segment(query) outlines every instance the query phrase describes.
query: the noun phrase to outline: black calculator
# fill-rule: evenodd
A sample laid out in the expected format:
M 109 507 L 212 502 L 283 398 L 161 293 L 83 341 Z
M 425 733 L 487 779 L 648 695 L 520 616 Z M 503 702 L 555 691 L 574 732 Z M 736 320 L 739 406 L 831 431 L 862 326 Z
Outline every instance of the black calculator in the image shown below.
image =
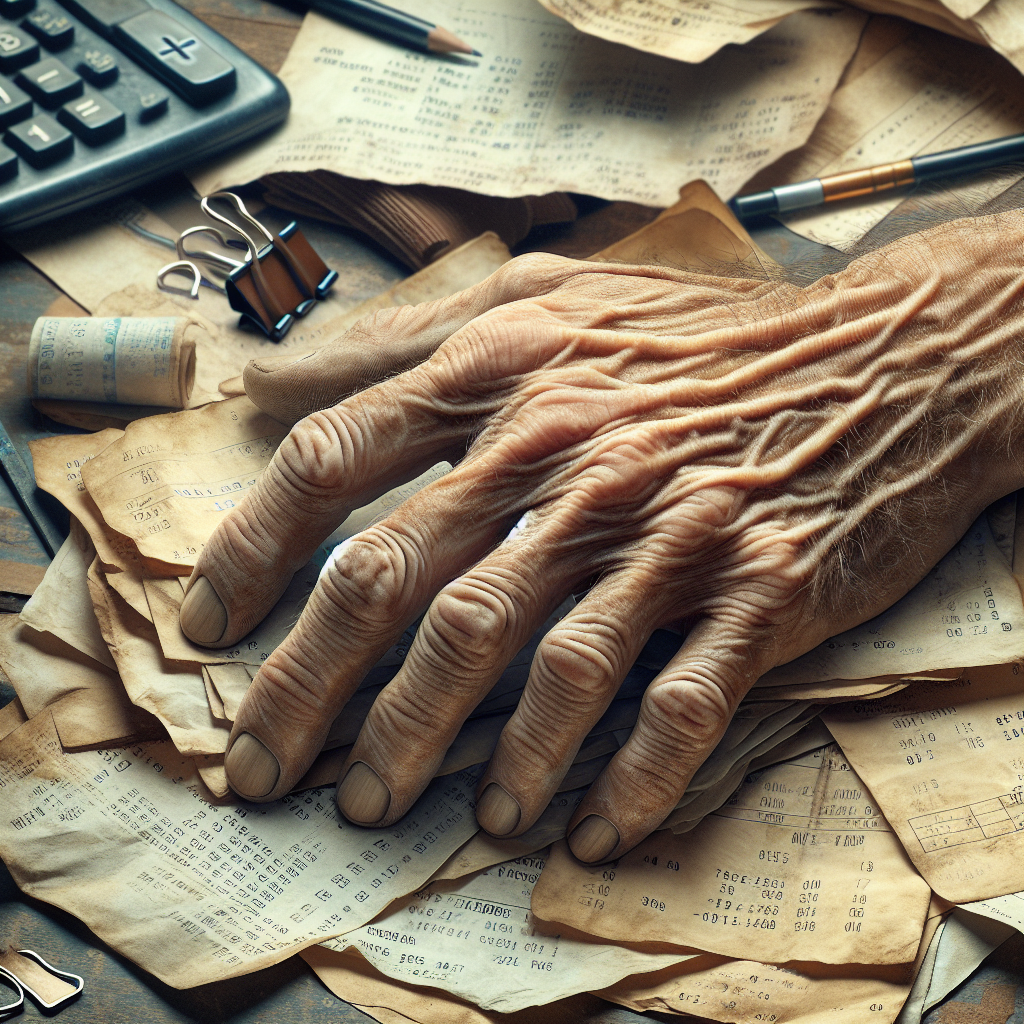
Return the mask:
M 290 98 L 280 81 L 228 41 L 171 0 L 0 0 L 0 231 L 21 230 L 98 202 L 229 149 L 281 122 L 287 114 Z

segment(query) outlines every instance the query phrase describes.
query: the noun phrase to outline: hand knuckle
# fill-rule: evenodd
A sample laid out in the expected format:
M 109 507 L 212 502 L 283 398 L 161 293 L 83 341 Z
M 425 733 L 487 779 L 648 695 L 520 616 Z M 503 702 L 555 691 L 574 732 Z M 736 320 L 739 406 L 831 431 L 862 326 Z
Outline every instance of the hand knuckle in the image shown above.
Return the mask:
M 727 689 L 711 670 L 694 670 L 679 678 L 662 680 L 652 685 L 644 701 L 650 712 L 648 723 L 654 731 L 667 733 L 669 739 L 685 749 L 702 749 L 716 740 L 724 725 L 731 716 L 734 704 Z
M 534 661 L 533 670 L 540 688 L 551 689 L 557 696 L 557 700 L 570 708 L 592 707 L 596 699 L 603 697 L 620 673 L 621 661 L 617 650 L 618 642 L 605 637 L 601 643 L 594 643 L 595 637 L 580 637 L 578 632 L 565 629 L 555 629 L 539 645 Z
M 510 624 L 510 611 L 502 597 L 468 579 L 449 585 L 436 597 L 429 610 L 424 625 L 425 638 L 435 643 L 446 656 L 472 655 L 475 661 L 477 656 L 489 654 L 500 646 Z
M 283 441 L 271 466 L 281 485 L 286 489 L 299 494 L 308 501 L 336 492 L 345 483 L 345 449 L 354 447 L 352 439 L 342 436 L 347 433 L 348 422 L 343 420 L 331 410 L 311 414 L 295 425 Z
M 502 267 L 498 272 L 501 276 L 502 282 L 512 286 L 517 292 L 523 290 L 525 284 L 532 295 L 540 287 L 552 287 L 566 278 L 580 264 L 576 261 L 549 253 L 535 252 L 518 256 Z
M 389 622 L 399 615 L 404 604 L 405 585 L 407 580 L 408 557 L 401 543 L 388 531 L 380 527 L 372 527 L 338 546 L 324 567 L 316 590 L 334 609 L 367 622 Z

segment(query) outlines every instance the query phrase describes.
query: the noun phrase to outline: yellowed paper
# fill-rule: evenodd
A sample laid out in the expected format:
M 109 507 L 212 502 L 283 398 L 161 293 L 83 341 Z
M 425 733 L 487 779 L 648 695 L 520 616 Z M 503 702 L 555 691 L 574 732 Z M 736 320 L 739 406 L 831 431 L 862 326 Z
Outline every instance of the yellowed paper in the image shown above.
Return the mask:
M 1024 666 L 1016 662 L 1011 666 L 969 670 L 956 682 L 909 689 L 887 700 L 835 707 L 825 712 L 826 723 L 867 785 L 919 871 L 937 893 L 954 902 L 963 903 L 1024 891 Z
M 660 0 L 646 3 L 641 0 L 614 2 L 607 0 L 543 0 L 545 7 L 581 31 L 609 41 L 670 58 L 694 63 L 704 61 L 728 43 L 745 44 L 792 13 L 809 8 L 835 9 L 833 5 L 812 0 L 727 0 L 702 3 L 695 0 L 667 3 Z
M 1024 132 L 1024 101 L 1020 96 L 1021 77 L 994 52 L 927 30 L 918 30 L 854 81 L 838 89 L 805 147 L 744 187 L 748 191 L 886 163 Z M 791 213 L 781 218 L 789 228 L 813 240 L 847 250 L 906 197 L 903 191 L 891 192 Z M 971 184 L 979 196 L 987 186 L 991 196 L 1000 193 L 1010 180 L 994 176 L 986 183 Z
M 194 663 L 173 661 L 162 656 L 153 625 L 136 613 L 109 588 L 98 573 L 90 572 L 88 581 L 101 631 L 116 664 L 125 690 L 132 703 L 152 713 L 163 723 L 175 746 L 183 755 L 224 754 L 231 726 L 213 716 L 208 701 L 200 667 Z
M 430 61 L 314 13 L 308 14 L 281 73 L 294 101 L 286 126 L 227 161 L 191 176 L 201 193 L 250 181 L 270 172 L 321 169 L 396 184 L 430 183 L 508 197 L 566 191 L 660 206 L 672 205 L 681 183 L 704 177 L 721 197 L 730 197 L 749 176 L 807 140 L 856 46 L 866 17 L 855 11 L 798 12 L 741 48 L 728 48 L 698 67 L 670 61 L 584 35 L 531 0 L 501 0 L 483 7 L 458 0 L 428 0 L 417 13 L 469 39 L 487 55 L 478 62 L 455 66 Z
M 338 953 L 320 946 L 309 946 L 300 954 L 321 980 L 334 994 L 386 1024 L 405 1024 L 408 1020 L 422 1024 L 576 1024 L 594 1019 L 599 1020 L 607 1005 L 595 996 L 582 995 L 548 1006 L 532 1007 L 515 1015 L 503 1015 L 483 1011 L 473 1005 L 437 989 L 396 982 L 380 973 L 356 953 Z
M 1024 72 L 1024 28 L 1021 23 L 1019 4 L 1013 0 L 990 0 L 986 3 L 976 0 L 980 5 L 970 19 L 970 23 L 995 50 L 1003 55 L 1019 70 Z
M 49 633 L 36 631 L 13 616 L 1 616 L 0 621 L 0 664 L 15 688 L 23 714 L 28 718 L 51 713 L 62 744 L 68 749 L 82 749 L 160 737 L 164 735 L 158 722 L 149 713 L 130 702 L 116 673 L 96 662 Z
M 30 441 L 36 480 L 39 487 L 56 497 L 88 533 L 110 584 L 134 610 L 145 617 L 151 616 L 142 584 L 138 552 L 134 544 L 125 537 L 108 527 L 82 480 L 82 466 L 123 435 L 121 430 L 110 429 L 87 435 L 67 434 Z
M 200 321 L 185 317 L 139 318 L 47 317 L 37 318 L 30 340 L 28 359 L 29 394 L 33 398 L 184 408 L 191 394 L 196 374 L 195 352 L 197 339 L 206 332 Z
M 683 837 L 659 830 L 615 863 L 590 868 L 574 860 L 563 843 L 557 844 L 534 892 L 532 910 L 539 919 L 612 941 L 665 944 L 744 958 L 753 948 L 764 961 L 806 960 L 827 963 L 895 964 L 911 961 L 916 954 L 931 892 L 917 873 L 871 797 L 835 745 L 751 775 L 727 803 Z
M 545 863 L 543 852 L 496 865 L 457 884 L 436 882 L 396 904 L 372 923 L 324 944 L 337 951 L 353 948 L 382 973 L 401 981 L 440 988 L 486 1009 L 507 1013 L 555 1001 L 632 974 L 645 973 L 677 963 L 684 957 L 674 953 L 642 953 L 622 947 L 536 933 L 530 912 L 530 897 Z
M 497 839 L 484 832 L 479 832 L 437 869 L 430 881 L 454 880 L 506 861 L 528 856 L 544 849 L 564 836 L 567 823 L 587 791 L 582 789 L 556 794 L 535 824 L 520 836 L 512 839 Z
M 114 670 L 115 666 L 100 632 L 86 578 L 95 554 L 87 535 L 77 544 L 74 531 L 65 541 L 50 564 L 41 583 L 20 614 L 21 620 L 37 631 L 50 633 L 98 663 Z
M 283 960 L 305 946 L 363 925 L 394 899 L 418 887 L 443 860 L 475 831 L 472 776 L 450 777 L 431 785 L 403 822 L 389 830 L 357 828 L 342 820 L 331 793 L 315 792 L 265 805 L 211 806 L 198 797 L 196 768 L 168 743 L 69 755 L 62 752 L 49 717 L 42 715 L 14 731 L 0 745 L 0 800 L 6 810 L 0 823 L 0 855 L 22 891 L 74 914 L 111 946 L 166 983 L 184 988 L 247 973 Z M 71 830 L 77 841 L 65 841 Z
M 256 482 L 287 430 L 243 397 L 192 410 L 150 417 L 131 423 L 122 437 L 84 465 L 82 471 L 84 483 L 108 526 L 134 541 L 148 571 L 171 576 L 188 575 L 205 541 L 225 515 Z
M 736 1024 L 768 1020 L 778 1024 L 820 1024 L 824 1019 L 839 1024 L 893 1024 L 912 988 L 916 970 L 927 954 L 942 920 L 937 914 L 925 922 L 915 963 L 889 966 L 842 965 L 834 968 L 814 963 L 767 964 L 753 960 L 729 960 L 705 954 L 648 978 L 628 979 L 599 993 L 602 997 L 639 1012 L 669 1012 Z
M 1024 655 L 1024 607 L 1019 587 L 993 539 L 987 517 L 982 514 L 960 542 L 917 586 L 883 614 L 828 640 L 800 658 L 767 672 L 758 685 L 799 685 L 834 679 L 855 680 L 893 673 L 902 675 L 967 665 L 999 665 Z
M 0 709 L 0 741 L 28 720 L 23 708 L 19 699 L 15 697 L 12 701 Z
M 971 912 L 1010 925 L 1024 934 L 1024 892 L 1017 892 L 980 901 L 963 904 L 963 908 Z

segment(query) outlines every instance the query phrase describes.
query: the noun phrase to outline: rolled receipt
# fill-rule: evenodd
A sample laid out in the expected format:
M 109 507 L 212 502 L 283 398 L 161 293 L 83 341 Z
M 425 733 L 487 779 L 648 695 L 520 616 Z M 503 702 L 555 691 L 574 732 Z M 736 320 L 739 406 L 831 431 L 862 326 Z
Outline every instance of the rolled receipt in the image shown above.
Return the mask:
M 45 317 L 36 320 L 31 337 L 28 364 L 28 387 L 32 398 L 159 406 L 180 409 L 185 408 L 195 382 L 196 339 L 206 331 L 200 322 L 188 317 L 137 318 Z

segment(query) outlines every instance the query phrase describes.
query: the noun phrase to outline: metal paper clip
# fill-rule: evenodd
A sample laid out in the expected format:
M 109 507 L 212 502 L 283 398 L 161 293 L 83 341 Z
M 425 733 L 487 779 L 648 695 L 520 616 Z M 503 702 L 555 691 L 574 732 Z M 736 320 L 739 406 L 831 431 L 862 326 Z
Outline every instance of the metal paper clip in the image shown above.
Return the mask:
M 237 230 L 234 222 L 216 213 L 209 205 L 210 200 L 221 199 L 230 203 L 239 217 L 264 239 L 267 244 L 272 245 L 279 256 L 283 259 L 300 289 L 307 298 L 324 299 L 338 278 L 338 272 L 329 269 L 304 236 L 294 220 L 274 236 L 265 226 L 249 213 L 240 197 L 231 192 L 218 192 L 205 197 L 201 202 L 202 208 L 208 215 Z
M 60 979 L 75 984 L 74 991 L 55 1000 L 49 1001 L 23 979 L 18 979 L 20 988 L 27 992 L 42 1009 L 49 1011 L 56 1011 L 78 998 L 84 989 L 84 979 L 78 975 L 58 969 L 45 960 L 40 954 L 28 949 L 19 949 L 18 954 L 34 961 L 46 971 Z M 10 977 L 11 972 L 5 971 Z
M 9 1016 L 13 1016 L 19 1013 L 23 1010 L 25 1001 L 25 995 L 23 987 L 17 978 L 4 968 L 0 967 L 0 981 L 10 986 L 17 992 L 18 998 L 13 1002 L 4 1005 L 0 1005 L 0 1019 L 4 1019 Z

